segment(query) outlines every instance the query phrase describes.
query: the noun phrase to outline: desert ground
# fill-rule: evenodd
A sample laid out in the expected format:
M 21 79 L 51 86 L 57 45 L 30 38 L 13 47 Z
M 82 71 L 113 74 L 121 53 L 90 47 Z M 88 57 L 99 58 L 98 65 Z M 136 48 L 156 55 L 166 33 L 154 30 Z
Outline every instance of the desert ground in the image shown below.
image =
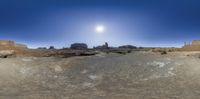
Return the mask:
M 66 58 L 52 57 L 22 57 L 0 58 L 0 99 L 199 99 L 200 95 L 200 52 L 171 52 L 164 55 L 157 53 L 149 51 L 134 51 L 124 55 L 123 54 L 111 53 L 107 54 L 103 52 L 92 56 L 78 56 Z

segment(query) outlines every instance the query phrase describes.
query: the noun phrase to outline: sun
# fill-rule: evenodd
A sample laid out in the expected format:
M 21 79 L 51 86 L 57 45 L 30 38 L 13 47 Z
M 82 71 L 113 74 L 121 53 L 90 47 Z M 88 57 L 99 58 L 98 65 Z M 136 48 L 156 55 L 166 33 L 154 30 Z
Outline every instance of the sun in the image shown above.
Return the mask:
M 103 25 L 99 25 L 95 27 L 95 31 L 98 33 L 103 33 L 105 31 L 105 27 Z

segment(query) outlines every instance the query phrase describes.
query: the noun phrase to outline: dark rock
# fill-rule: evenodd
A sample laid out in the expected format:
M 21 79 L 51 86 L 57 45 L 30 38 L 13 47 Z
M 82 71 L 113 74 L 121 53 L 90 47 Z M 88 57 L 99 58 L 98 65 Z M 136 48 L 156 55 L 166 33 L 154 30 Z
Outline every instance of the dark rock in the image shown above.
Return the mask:
M 84 52 L 79 54 L 81 55 L 79 56 L 87 56 L 96 55 L 98 53 L 94 52 Z
M 109 48 L 108 43 L 106 41 L 104 46 L 107 50 Z
M 167 54 L 167 51 L 163 51 L 162 50 L 161 55 L 163 55 Z
M 45 47 L 39 47 L 36 49 L 48 49 Z
M 132 49 L 136 49 L 138 47 L 131 45 L 122 45 L 124 46 L 119 46 L 119 48 L 125 48 Z
M 78 50 L 88 49 L 88 48 L 87 44 L 83 43 L 75 43 L 70 45 L 72 46 L 69 48 L 74 49 L 80 49 Z
M 109 49 L 109 47 L 107 42 L 106 41 L 104 45 L 99 45 L 101 46 L 94 47 L 94 49 Z
M 49 49 L 55 49 L 54 46 L 50 46 Z

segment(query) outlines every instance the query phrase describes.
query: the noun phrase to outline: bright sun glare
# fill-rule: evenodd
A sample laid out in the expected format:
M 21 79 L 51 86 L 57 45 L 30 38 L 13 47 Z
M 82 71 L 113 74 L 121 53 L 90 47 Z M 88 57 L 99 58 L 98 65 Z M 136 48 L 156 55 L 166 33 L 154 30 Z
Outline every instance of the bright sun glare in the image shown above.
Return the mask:
M 100 25 L 98 26 L 96 26 L 95 31 L 98 33 L 103 33 L 105 30 L 104 26 Z

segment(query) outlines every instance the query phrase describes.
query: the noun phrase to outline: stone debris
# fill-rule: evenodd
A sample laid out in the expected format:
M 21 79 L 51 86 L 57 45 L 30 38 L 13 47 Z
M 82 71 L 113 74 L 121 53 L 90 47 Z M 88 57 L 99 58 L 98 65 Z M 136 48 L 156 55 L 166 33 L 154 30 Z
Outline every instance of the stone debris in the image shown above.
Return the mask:
M 84 69 L 81 73 L 84 74 L 88 72 L 89 71 Z
M 22 58 L 22 61 L 29 62 L 33 60 L 30 58 Z
M 93 84 L 88 82 L 84 82 L 83 85 L 83 87 L 93 87 Z
M 89 75 L 88 77 L 93 80 L 95 80 L 99 78 L 97 75 Z
M 58 65 L 57 64 L 54 68 L 55 72 L 62 72 L 64 70 Z
M 152 61 L 154 62 L 148 62 L 147 65 L 158 66 L 160 68 L 164 67 L 167 63 L 168 65 L 168 63 L 156 61 Z

